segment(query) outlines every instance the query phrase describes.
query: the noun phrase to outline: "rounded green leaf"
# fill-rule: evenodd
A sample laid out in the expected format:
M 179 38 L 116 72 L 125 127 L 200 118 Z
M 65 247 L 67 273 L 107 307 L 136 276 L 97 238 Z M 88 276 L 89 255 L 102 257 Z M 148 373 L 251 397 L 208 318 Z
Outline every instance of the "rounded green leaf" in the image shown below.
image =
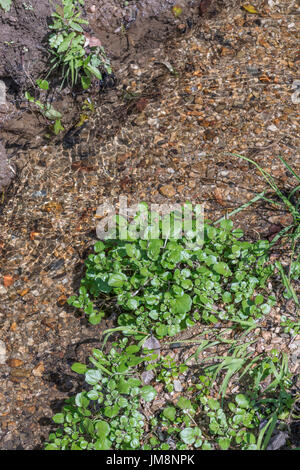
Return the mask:
M 80 392 L 82 393 L 78 393 L 75 397 L 75 402 L 78 407 L 86 408 L 89 404 L 89 400 L 90 401 L 86 396 L 86 393 L 84 392 Z
M 232 302 L 232 294 L 230 292 L 226 291 L 225 291 L 222 296 L 222 299 L 224 303 L 228 303 Z
M 220 227 L 225 230 L 229 231 L 233 228 L 233 224 L 232 220 L 227 219 L 223 219 L 220 223 Z
M 267 314 L 270 313 L 271 309 L 270 305 L 269 305 L 265 303 L 266 304 L 262 304 L 261 307 L 260 307 L 263 314 Z
M 235 398 L 235 400 L 239 407 L 242 408 L 247 409 L 249 406 L 249 399 L 243 394 L 238 394 Z
M 39 88 L 44 90 L 48 90 L 49 88 L 49 82 L 47 80 L 37 79 L 36 82 Z
M 127 303 L 127 307 L 132 310 L 136 310 L 138 306 L 139 303 L 137 299 L 131 298 L 133 299 L 129 299 Z
M 176 299 L 174 305 L 174 313 L 182 314 L 186 313 L 190 311 L 192 305 L 192 301 L 191 297 L 187 294 L 183 294 L 183 295 L 177 298 Z
M 110 275 L 108 281 L 108 285 L 112 287 L 122 287 L 127 278 L 123 273 L 115 273 Z
M 223 437 L 218 439 L 218 443 L 221 449 L 223 450 L 227 450 L 230 446 L 231 439 L 229 438 L 228 438 Z
M 86 382 L 91 385 L 96 385 L 101 380 L 102 376 L 100 370 L 95 369 L 91 369 L 86 372 L 85 377 Z
M 99 312 L 94 311 L 89 315 L 88 319 L 91 324 L 96 325 L 100 323 L 104 315 L 105 315 L 104 312 L 101 311 Z
M 64 421 L 64 414 L 62 413 L 57 413 L 59 414 L 55 414 L 53 417 L 53 421 L 58 424 L 62 424 Z
M 100 439 L 95 442 L 94 446 L 95 450 L 110 450 L 111 448 L 111 441 L 109 439 L 105 438 L 106 439 Z
M 171 406 L 167 407 L 163 410 L 163 416 L 169 420 L 173 422 L 175 419 L 176 414 L 176 410 L 175 407 Z
M 112 418 L 118 415 L 120 408 L 119 406 L 115 404 L 116 405 L 110 406 L 105 407 L 104 411 L 104 415 L 109 418 Z
M 231 273 L 231 272 L 228 265 L 226 263 L 222 262 L 219 262 L 213 265 L 214 272 L 215 271 L 219 274 L 221 274 L 225 276 L 229 276 Z
M 152 401 L 155 397 L 157 393 L 155 389 L 151 386 L 147 385 L 143 387 L 142 387 L 141 391 L 141 395 L 144 400 L 148 402 L 148 401 Z
M 263 300 L 264 302 L 264 297 L 260 294 L 256 296 L 255 299 L 255 304 L 258 305 L 262 304 Z
M 220 404 L 219 403 L 216 399 L 210 398 L 207 402 L 209 406 L 211 409 L 212 410 L 218 410 L 220 408 Z
M 87 397 L 91 400 L 97 400 L 99 397 L 99 393 L 95 390 L 91 389 L 93 390 L 91 390 L 87 393 Z
M 180 432 L 180 436 L 184 443 L 190 445 L 194 443 L 196 439 L 195 432 L 194 428 L 189 427 L 187 428 L 186 428 Z
M 81 363 L 76 362 L 72 364 L 71 369 L 73 371 L 79 374 L 83 374 L 87 371 L 87 367 L 86 365 Z
M 177 403 L 177 406 L 182 409 L 185 410 L 189 410 L 193 409 L 192 404 L 190 400 L 184 397 L 180 397 Z
M 131 386 L 129 382 L 127 381 L 126 381 L 122 376 L 118 382 L 117 388 L 120 393 L 125 394 L 129 394 Z
M 108 423 L 104 421 L 99 421 L 95 424 L 95 428 L 97 432 L 98 438 L 99 436 L 102 440 L 103 439 L 108 435 L 110 431 L 110 427 Z

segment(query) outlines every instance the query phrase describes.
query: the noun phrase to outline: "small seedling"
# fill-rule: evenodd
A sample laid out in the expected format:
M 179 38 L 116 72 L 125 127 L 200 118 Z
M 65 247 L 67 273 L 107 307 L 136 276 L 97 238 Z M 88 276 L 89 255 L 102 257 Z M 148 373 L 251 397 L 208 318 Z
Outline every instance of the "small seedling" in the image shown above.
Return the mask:
M 2 9 L 6 12 L 9 12 L 12 4 L 12 0 L 0 0 L 0 5 Z
M 54 69 L 60 70 L 62 79 L 61 88 L 68 82 L 73 88 L 80 79 L 83 90 L 90 87 L 93 77 L 99 80 L 102 79 L 101 67 L 108 73 L 111 74 L 111 69 L 109 61 L 102 46 L 89 43 L 88 37 L 85 33 L 82 25 L 88 25 L 88 21 L 81 17 L 81 11 L 80 7 L 84 5 L 84 0 L 62 0 L 62 5 L 57 6 L 56 11 L 52 14 L 53 22 L 49 27 L 53 32 L 49 37 L 49 50 L 52 56 L 51 62 L 52 66 L 48 74 L 48 77 Z

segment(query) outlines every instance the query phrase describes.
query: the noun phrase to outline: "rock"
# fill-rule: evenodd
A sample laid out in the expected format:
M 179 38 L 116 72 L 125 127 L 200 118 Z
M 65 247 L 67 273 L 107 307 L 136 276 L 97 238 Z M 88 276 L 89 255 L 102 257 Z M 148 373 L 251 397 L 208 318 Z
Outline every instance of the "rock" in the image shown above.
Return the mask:
M 183 388 L 181 382 L 178 380 L 174 380 L 174 391 L 177 392 L 181 392 Z
M 288 432 L 280 431 L 277 430 L 276 434 L 271 438 L 267 447 L 267 450 L 277 450 L 284 446 L 289 436 Z
M 167 184 L 168 185 L 163 185 L 159 190 L 162 195 L 169 198 L 174 196 L 176 193 L 176 192 L 175 188 L 171 185 Z
M 154 354 L 158 355 L 157 356 L 156 361 L 160 356 L 160 342 L 152 335 L 144 342 L 143 347 L 143 348 L 148 350 L 152 350 Z M 155 360 L 153 361 L 149 361 L 151 364 L 151 362 L 155 362 Z
M 294 341 L 289 347 L 292 353 L 290 358 L 292 363 L 297 364 L 299 364 L 300 356 L 300 340 L 296 340 L 298 341 Z
M 5 341 L 0 340 L 0 364 L 5 364 L 6 360 L 6 346 L 4 342 Z
M 14 175 L 14 173 L 12 169 L 9 165 L 7 160 L 5 148 L 0 141 L 0 191 L 2 191 L 2 189 L 10 184 L 11 180 Z
M 0 285 L 0 295 L 5 295 L 7 292 L 7 290 L 4 286 Z
M 45 368 L 43 362 L 42 362 L 36 366 L 32 371 L 32 374 L 36 377 L 41 377 L 43 375 Z
M 0 106 L 2 105 L 6 105 L 6 88 L 5 84 L 1 79 L 0 82 Z
M 155 376 L 154 372 L 151 370 L 147 371 L 145 371 L 141 374 L 142 380 L 145 385 L 149 384 Z
M 272 337 L 272 333 L 267 331 L 262 331 L 262 336 L 266 342 L 267 342 L 271 341 Z
M 293 104 L 299 104 L 300 102 L 300 80 L 295 80 L 292 85 L 292 89 L 295 90 L 291 97 L 291 99 Z
M 178 25 L 177 28 L 179 32 L 179 33 L 184 34 L 186 30 L 186 24 L 184 23 L 182 23 Z

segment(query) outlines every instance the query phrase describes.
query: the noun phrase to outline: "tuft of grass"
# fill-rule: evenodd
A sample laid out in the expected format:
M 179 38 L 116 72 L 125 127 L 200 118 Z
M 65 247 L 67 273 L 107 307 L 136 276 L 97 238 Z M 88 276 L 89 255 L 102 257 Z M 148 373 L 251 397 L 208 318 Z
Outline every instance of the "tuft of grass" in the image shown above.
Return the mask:
M 300 307 L 300 303 L 295 290 L 292 284 L 292 275 L 293 271 L 299 271 L 300 275 L 300 265 L 299 261 L 300 255 L 299 243 L 300 235 L 300 214 L 299 210 L 300 204 L 300 198 L 293 204 L 292 200 L 295 195 L 300 189 L 300 184 L 294 187 L 287 196 L 280 189 L 276 183 L 275 179 L 256 162 L 249 158 L 242 155 L 233 153 L 231 155 L 242 159 L 254 165 L 260 172 L 269 185 L 293 217 L 293 223 L 288 226 L 283 228 L 274 238 L 270 244 L 270 248 L 276 244 L 284 236 L 288 237 L 291 247 L 291 252 L 289 265 L 286 270 L 280 261 L 276 261 L 276 266 L 281 277 L 282 283 L 286 290 L 288 298 L 292 299 L 297 307 Z M 286 168 L 294 177 L 299 184 L 300 181 L 300 177 L 284 159 L 283 157 L 278 156 L 279 160 L 283 163 Z M 242 206 L 244 208 L 260 199 L 263 199 L 273 203 L 275 202 L 265 198 L 263 192 L 247 203 Z M 241 208 L 234 210 L 234 213 L 238 212 Z M 299 276 L 295 276 L 295 279 L 299 279 Z

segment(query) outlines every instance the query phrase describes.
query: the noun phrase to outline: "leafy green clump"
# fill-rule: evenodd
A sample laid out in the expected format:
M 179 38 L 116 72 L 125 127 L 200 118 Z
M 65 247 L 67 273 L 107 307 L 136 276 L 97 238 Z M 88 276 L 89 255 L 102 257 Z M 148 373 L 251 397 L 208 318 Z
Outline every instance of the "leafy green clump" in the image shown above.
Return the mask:
M 53 56 L 51 60 L 52 66 L 51 71 L 56 68 L 61 69 L 62 75 L 62 87 L 66 80 L 69 81 L 72 87 L 77 84 L 79 78 L 80 78 L 83 89 L 87 89 L 91 84 L 92 77 L 102 80 L 101 68 L 103 68 L 110 74 L 111 70 L 109 61 L 102 46 L 88 44 L 87 38 L 81 25 L 89 25 L 88 21 L 81 17 L 80 5 L 84 7 L 84 0 L 62 0 L 62 6 L 57 6 L 56 11 L 52 14 L 53 22 L 49 27 L 53 32 L 49 38 L 49 43 L 50 51 Z
M 141 380 L 133 373 L 137 365 L 153 359 L 157 356 L 152 354 L 143 357 L 138 355 L 140 347 L 136 345 L 126 346 L 128 339 L 124 338 L 119 344 L 113 344 L 107 356 L 100 350 L 94 349 L 90 360 L 95 368 L 88 368 L 85 364 L 73 363 L 72 370 L 85 376 L 85 382 L 90 386 L 88 391 L 85 390 L 68 400 L 61 413 L 56 414 L 53 418 L 54 422 L 60 425 L 60 429 L 49 436 L 49 442 L 46 446 L 45 450 L 106 450 L 111 448 L 127 450 L 139 448 L 141 438 L 145 430 L 145 417 L 140 411 L 140 401 L 148 402 L 154 399 L 156 395 L 155 389 L 149 385 L 143 386 Z
M 99 308 L 112 306 L 119 311 L 118 322 L 120 326 L 136 326 L 146 332 L 154 331 L 157 337 L 172 336 L 198 321 L 209 323 L 232 320 L 242 321 L 256 319 L 269 313 L 275 299 L 267 293 L 266 282 L 273 271 L 273 266 L 269 264 L 267 256 L 268 241 L 260 241 L 253 243 L 239 240 L 243 235 L 242 231 L 233 229 L 231 220 L 222 220 L 220 229 L 205 223 L 203 246 L 196 249 L 189 248 L 185 238 L 166 241 L 161 239 L 124 241 L 116 240 L 98 241 L 94 247 L 95 253 L 90 255 L 86 263 L 86 274 L 82 280 L 79 295 L 70 297 L 69 304 L 84 310 L 92 324 L 98 323 L 105 313 Z
M 117 343 L 113 343 L 107 355 L 100 349 L 94 349 L 90 360 L 92 367 L 77 362 L 72 365 L 72 370 L 85 376 L 85 383 L 81 391 L 67 401 L 61 412 L 54 415 L 53 419 L 57 426 L 57 430 L 51 433 L 45 446 L 45 450 L 124 450 L 137 449 L 141 450 L 198 449 L 204 450 L 215 449 L 230 449 L 255 450 L 266 449 L 276 425 L 286 429 L 285 421 L 289 418 L 295 399 L 285 389 L 290 386 L 290 378 L 287 368 L 286 358 L 274 351 L 270 356 L 263 358 L 252 369 L 246 368 L 248 388 L 247 393 L 229 394 L 225 401 L 211 396 L 215 386 L 213 374 L 206 368 L 205 375 L 194 376 L 194 382 L 188 387 L 186 383 L 181 396 L 161 393 L 162 405 L 151 413 L 147 404 L 156 398 L 157 390 L 149 384 L 143 385 L 141 372 L 147 369 L 149 364 L 156 364 L 155 384 L 164 383 L 167 391 L 171 382 L 166 382 L 164 372 L 168 366 L 172 369 L 171 380 L 178 376 L 178 371 L 182 373 L 189 367 L 174 364 L 169 356 L 159 359 L 156 353 L 142 347 L 143 342 L 128 344 L 128 338 L 123 338 Z M 266 378 L 269 382 L 268 388 L 264 385 Z

